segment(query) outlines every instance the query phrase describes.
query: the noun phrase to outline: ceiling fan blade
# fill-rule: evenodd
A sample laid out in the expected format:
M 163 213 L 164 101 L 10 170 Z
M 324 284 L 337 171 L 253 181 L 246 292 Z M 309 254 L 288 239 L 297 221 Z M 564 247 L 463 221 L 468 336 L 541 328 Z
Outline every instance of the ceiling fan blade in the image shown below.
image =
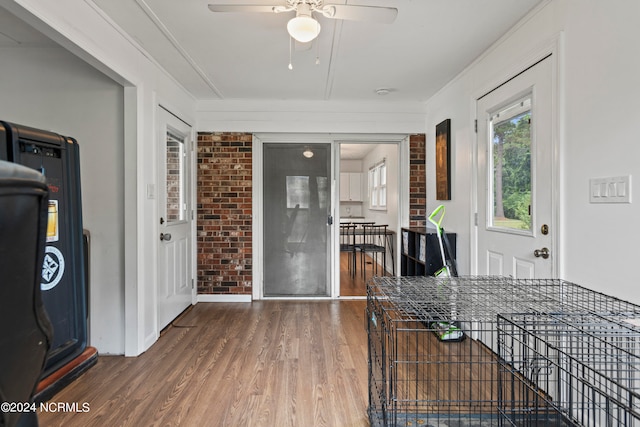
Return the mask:
M 275 8 L 280 8 L 281 6 L 254 5 L 247 4 L 243 5 L 215 4 L 209 4 L 208 7 L 212 12 L 237 12 L 242 13 L 253 12 L 264 13 L 266 12 L 271 13 L 276 12 Z
M 366 6 L 358 5 L 325 4 L 319 11 L 326 17 L 334 19 L 351 20 L 366 21 L 389 24 L 395 20 L 398 12 L 397 8 L 389 7 Z

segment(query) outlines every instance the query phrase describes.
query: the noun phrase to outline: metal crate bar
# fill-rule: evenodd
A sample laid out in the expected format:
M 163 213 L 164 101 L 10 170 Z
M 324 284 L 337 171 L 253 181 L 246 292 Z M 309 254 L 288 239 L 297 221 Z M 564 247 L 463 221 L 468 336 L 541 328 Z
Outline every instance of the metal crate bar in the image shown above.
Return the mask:
M 369 416 L 371 426 L 421 426 L 586 425 L 584 418 L 576 417 L 575 399 L 592 402 L 595 398 L 576 397 L 583 391 L 568 384 L 540 380 L 546 368 L 536 365 L 542 356 L 520 360 L 523 341 L 531 344 L 534 349 L 550 348 L 567 355 L 573 366 L 580 357 L 596 357 L 596 354 L 574 354 L 560 348 L 550 332 L 541 327 L 544 319 L 581 319 L 581 328 L 572 325 L 570 336 L 574 342 L 592 342 L 597 338 L 603 351 L 615 345 L 629 348 L 629 355 L 639 354 L 633 346 L 640 321 L 640 306 L 560 280 L 525 280 L 489 276 L 450 278 L 416 277 L 376 277 L 369 282 L 367 300 L 367 327 L 369 339 Z M 617 402 L 616 411 L 627 411 L 624 416 L 616 415 L 615 420 L 634 419 L 636 400 L 625 395 L 625 399 L 607 400 L 607 406 Z M 604 365 L 597 365 L 590 371 L 591 379 L 631 377 L 625 370 L 630 365 L 618 363 L 619 372 L 612 374 L 613 364 L 605 364 L 610 370 L 599 376 Z M 604 382 L 588 393 L 611 392 L 613 385 Z M 545 334 L 528 334 L 535 319 L 541 319 L 537 324 Z M 522 319 L 508 316 L 526 316 L 526 327 L 522 327 Z M 530 376 L 537 370 L 539 378 L 535 381 Z M 594 417 L 595 404 L 587 411 Z M 619 330 L 628 331 L 624 339 Z M 563 369 L 566 378 L 572 371 Z M 561 394 L 560 389 L 572 390 Z M 580 366 L 588 367 L 591 361 Z
M 545 403 L 554 407 L 576 425 L 589 426 L 640 426 L 640 333 L 633 325 L 621 320 L 614 314 L 611 321 L 593 314 L 506 314 L 498 317 L 499 354 L 501 358 L 500 372 L 513 389 L 545 390 L 540 396 Z M 511 409 L 509 399 L 502 399 L 500 411 L 509 419 L 515 419 L 515 414 Z M 532 409 L 528 415 L 536 413 Z

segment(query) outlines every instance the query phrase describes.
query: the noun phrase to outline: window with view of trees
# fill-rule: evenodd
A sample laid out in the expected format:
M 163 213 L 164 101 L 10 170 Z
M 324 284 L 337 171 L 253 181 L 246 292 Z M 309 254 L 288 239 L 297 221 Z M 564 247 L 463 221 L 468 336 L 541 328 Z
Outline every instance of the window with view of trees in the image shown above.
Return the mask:
M 494 114 L 491 118 L 491 157 L 493 173 L 492 180 L 493 215 L 491 225 L 495 227 L 517 230 L 531 231 L 531 94 Z

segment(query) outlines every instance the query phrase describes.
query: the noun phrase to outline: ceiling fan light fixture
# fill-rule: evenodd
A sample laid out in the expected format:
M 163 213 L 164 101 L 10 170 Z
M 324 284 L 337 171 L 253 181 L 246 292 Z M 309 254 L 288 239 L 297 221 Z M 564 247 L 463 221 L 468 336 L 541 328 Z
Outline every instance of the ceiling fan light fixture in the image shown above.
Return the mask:
M 302 43 L 310 42 L 318 36 L 321 28 L 319 22 L 309 15 L 299 14 L 290 20 L 287 25 L 287 29 L 291 37 Z

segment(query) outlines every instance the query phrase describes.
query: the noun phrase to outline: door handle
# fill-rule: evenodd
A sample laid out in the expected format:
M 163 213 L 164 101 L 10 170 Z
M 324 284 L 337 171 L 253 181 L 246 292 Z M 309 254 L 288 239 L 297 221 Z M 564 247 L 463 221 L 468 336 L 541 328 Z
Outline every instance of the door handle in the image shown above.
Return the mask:
M 163 241 L 170 241 L 171 239 L 171 234 L 169 233 L 161 233 L 160 236 L 160 240 Z
M 543 248 L 534 250 L 534 256 L 537 257 L 541 257 L 544 259 L 545 259 L 549 258 L 550 253 L 548 248 L 544 247 Z

